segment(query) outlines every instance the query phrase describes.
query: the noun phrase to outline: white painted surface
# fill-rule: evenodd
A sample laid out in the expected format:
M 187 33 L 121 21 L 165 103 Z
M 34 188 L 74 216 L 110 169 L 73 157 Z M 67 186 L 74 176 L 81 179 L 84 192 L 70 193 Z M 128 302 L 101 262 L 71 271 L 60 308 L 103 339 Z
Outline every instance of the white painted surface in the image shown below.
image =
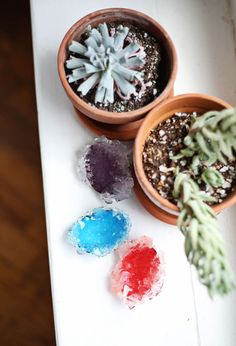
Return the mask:
M 227 0 L 152 0 L 120 1 L 90 0 L 86 1 L 70 0 L 31 0 L 32 25 L 37 101 L 44 186 L 51 279 L 55 322 L 58 346 L 139 346 L 143 345 L 154 346 L 236 346 L 236 294 L 234 293 L 225 299 L 218 299 L 212 303 L 209 299 L 204 288 L 200 287 L 193 272 L 193 292 L 191 274 L 183 252 L 183 238 L 175 227 L 168 226 L 156 220 L 143 210 L 134 197 L 119 204 L 119 208 L 129 213 L 133 224 L 130 236 L 133 238 L 143 234 L 151 235 L 156 246 L 165 253 L 166 265 L 166 281 L 162 293 L 154 300 L 131 311 L 114 298 L 108 291 L 109 275 L 115 262 L 114 255 L 99 259 L 88 256 L 78 256 L 65 241 L 65 233 L 72 223 L 85 211 L 101 205 L 99 198 L 86 186 L 79 182 L 75 173 L 76 152 L 92 138 L 92 134 L 82 127 L 74 114 L 73 109 L 62 88 L 57 73 L 56 58 L 58 48 L 64 34 L 73 23 L 86 14 L 100 8 L 121 6 L 133 8 L 144 12 L 156 18 L 167 30 L 173 39 L 177 49 L 179 64 L 175 93 L 192 92 L 203 92 L 216 95 L 233 104 L 236 104 L 236 64 L 234 50 L 232 23 Z M 220 216 L 222 231 L 226 239 L 230 256 L 236 273 L 236 257 L 235 206 Z M 195 296 L 197 309 L 195 310 L 194 297 Z M 198 320 L 199 332 L 197 326 L 196 315 Z

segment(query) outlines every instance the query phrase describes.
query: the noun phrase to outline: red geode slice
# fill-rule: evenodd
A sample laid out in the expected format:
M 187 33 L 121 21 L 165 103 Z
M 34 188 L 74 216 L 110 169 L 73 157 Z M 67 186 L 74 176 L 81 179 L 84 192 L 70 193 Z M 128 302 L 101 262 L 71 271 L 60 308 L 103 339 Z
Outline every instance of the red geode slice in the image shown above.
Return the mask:
M 161 256 L 157 252 L 153 245 L 152 239 L 146 236 L 143 236 L 136 240 L 131 240 L 119 247 L 118 252 L 121 258 L 119 262 L 116 265 L 112 273 L 112 291 L 121 297 L 126 304 L 132 309 L 137 303 L 142 303 L 147 299 L 151 299 L 157 295 L 160 292 L 163 285 L 164 274 L 163 263 Z

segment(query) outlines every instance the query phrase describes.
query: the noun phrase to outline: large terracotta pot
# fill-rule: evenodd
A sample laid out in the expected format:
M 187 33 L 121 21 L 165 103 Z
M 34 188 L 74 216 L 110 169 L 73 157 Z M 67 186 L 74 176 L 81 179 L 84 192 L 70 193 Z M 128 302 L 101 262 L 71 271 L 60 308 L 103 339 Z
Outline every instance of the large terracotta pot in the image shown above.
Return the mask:
M 232 108 L 229 104 L 218 98 L 211 96 L 200 94 L 187 94 L 174 97 L 170 99 L 163 104 L 153 109 L 144 120 L 137 134 L 134 146 L 134 157 L 133 157 L 136 180 L 135 192 L 140 201 L 143 205 L 152 215 L 169 224 L 176 224 L 179 212 L 177 206 L 160 196 L 158 192 L 156 191 L 148 180 L 145 174 L 142 161 L 142 153 L 145 142 L 151 130 L 157 126 L 161 122 L 171 117 L 175 112 L 193 112 L 204 113 L 210 110 L 221 110 L 225 108 Z M 217 213 L 230 206 L 236 202 L 236 191 L 232 192 L 222 203 L 212 206 L 213 210 Z
M 111 8 L 97 11 L 87 15 L 74 24 L 65 35 L 60 46 L 58 54 L 58 70 L 61 82 L 67 94 L 74 106 L 79 112 L 96 121 L 104 124 L 126 124 L 137 121 L 145 116 L 151 109 L 170 97 L 173 92 L 173 87 L 176 76 L 177 68 L 177 60 L 175 48 L 167 32 L 152 18 L 142 13 L 130 9 L 118 8 Z M 73 90 L 66 79 L 65 66 L 65 62 L 68 57 L 68 47 L 72 40 L 79 40 L 81 36 L 89 24 L 94 27 L 100 23 L 109 22 L 129 22 L 149 32 L 159 40 L 163 51 L 162 68 L 161 70 L 164 71 L 162 78 L 164 84 L 162 93 L 152 102 L 141 108 L 133 111 L 120 113 L 104 111 L 91 106 L 80 98 Z M 112 130 L 114 133 L 115 129 L 113 126 Z M 98 128 L 98 123 L 94 125 Z M 91 121 L 90 125 L 94 123 Z

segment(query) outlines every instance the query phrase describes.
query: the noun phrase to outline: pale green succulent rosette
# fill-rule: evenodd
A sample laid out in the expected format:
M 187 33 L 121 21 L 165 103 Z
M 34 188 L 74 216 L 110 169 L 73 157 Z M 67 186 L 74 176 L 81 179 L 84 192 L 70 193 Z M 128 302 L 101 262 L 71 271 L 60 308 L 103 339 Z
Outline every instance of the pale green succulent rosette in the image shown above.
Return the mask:
M 235 286 L 235 282 L 233 274 L 226 256 L 225 246 L 224 241 L 219 231 L 219 227 L 213 210 L 208 206 L 206 202 L 214 202 L 214 198 L 201 191 L 196 183 L 191 179 L 189 174 L 185 173 L 179 173 L 176 177 L 174 185 L 173 196 L 178 199 L 178 206 L 180 209 L 180 214 L 178 220 L 178 226 L 185 237 L 185 252 L 189 262 L 195 266 L 201 283 L 205 285 L 208 289 L 210 296 L 217 294 L 223 295 L 229 293 Z
M 82 58 L 71 55 L 65 66 L 73 72 L 68 77 L 68 83 L 73 83 L 77 81 L 84 80 L 79 86 L 77 90 L 84 96 L 98 84 L 95 97 L 95 103 L 113 103 L 115 90 L 125 98 L 130 98 L 131 95 L 136 93 L 135 83 L 142 82 L 142 73 L 140 72 L 145 63 L 145 53 L 142 46 L 135 42 L 131 42 L 124 48 L 124 42 L 130 29 L 121 25 L 110 34 L 106 23 L 98 25 L 98 28 L 88 28 L 87 32 L 88 37 L 83 44 L 73 40 L 69 47 L 70 52 L 78 54 Z

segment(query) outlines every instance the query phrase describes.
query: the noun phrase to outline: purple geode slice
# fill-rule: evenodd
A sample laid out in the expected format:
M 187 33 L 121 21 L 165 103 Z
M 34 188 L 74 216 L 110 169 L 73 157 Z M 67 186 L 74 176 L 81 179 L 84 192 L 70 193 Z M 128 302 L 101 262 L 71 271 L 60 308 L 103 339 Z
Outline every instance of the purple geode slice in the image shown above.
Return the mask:
M 130 165 L 127 153 L 127 149 L 123 144 L 116 140 L 109 140 L 103 136 L 101 137 L 95 138 L 91 144 L 86 146 L 79 161 L 79 171 L 80 177 L 97 191 L 107 203 L 111 203 L 113 200 L 120 201 L 129 197 L 134 183 L 131 174 Z

